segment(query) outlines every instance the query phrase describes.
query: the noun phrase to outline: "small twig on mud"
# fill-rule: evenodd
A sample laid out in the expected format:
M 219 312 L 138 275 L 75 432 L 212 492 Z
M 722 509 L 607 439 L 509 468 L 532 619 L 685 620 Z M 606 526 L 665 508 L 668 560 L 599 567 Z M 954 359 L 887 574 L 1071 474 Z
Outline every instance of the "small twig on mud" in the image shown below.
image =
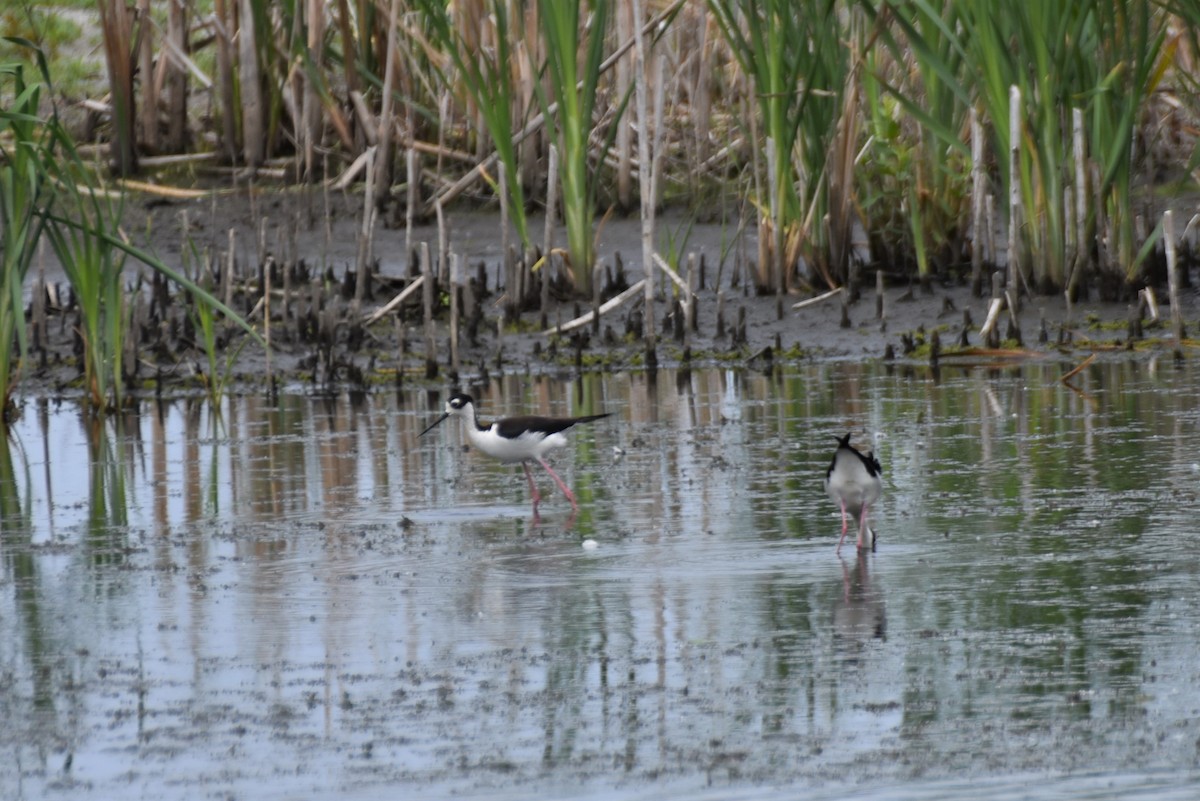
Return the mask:
M 364 325 L 371 325 L 379 319 L 390 312 L 401 304 L 423 284 L 424 280 L 423 274 L 413 281 L 384 306 L 378 309 L 366 317 L 364 321 Z
M 823 301 L 834 297 L 838 295 L 843 291 L 843 287 L 838 287 L 821 295 L 793 304 L 793 310 L 797 310 L 807 306 L 816 304 Z
M 645 279 L 641 279 L 617 296 L 604 303 L 599 309 L 599 314 L 602 315 L 624 304 L 641 292 L 645 283 Z M 564 333 L 588 324 L 593 318 L 593 312 L 589 311 L 583 315 L 566 323 L 544 331 L 544 335 L 552 335 Z

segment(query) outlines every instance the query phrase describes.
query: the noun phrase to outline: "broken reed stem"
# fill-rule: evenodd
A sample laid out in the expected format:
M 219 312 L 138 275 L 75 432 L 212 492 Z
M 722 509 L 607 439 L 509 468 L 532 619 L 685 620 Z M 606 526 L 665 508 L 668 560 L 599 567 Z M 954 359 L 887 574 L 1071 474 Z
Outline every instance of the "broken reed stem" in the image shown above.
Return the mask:
M 1073 149 L 1075 162 L 1074 213 L 1075 230 L 1074 234 L 1075 244 L 1072 266 L 1066 289 L 1067 326 L 1072 325 L 1073 309 L 1073 298 L 1090 250 L 1086 243 L 1087 219 L 1087 203 L 1085 134 L 1082 109 L 1074 108 L 1072 113 L 1073 123 Z
M 648 280 L 643 278 L 628 288 L 620 294 L 601 305 L 597 312 L 602 316 L 628 302 L 642 292 Z M 546 330 L 543 334 L 549 336 L 566 333 L 582 326 L 586 325 L 592 321 L 594 311 L 589 311 L 579 317 Z
M 461 368 L 459 352 L 460 309 L 459 298 L 459 283 L 461 272 L 461 255 L 457 253 L 451 253 L 450 260 L 450 339 L 451 367 L 453 373 L 456 377 L 460 374 Z
M 449 233 L 442 204 L 438 203 L 435 207 L 438 232 L 438 259 L 436 265 L 435 280 L 440 281 L 445 278 L 445 272 L 448 268 L 449 244 Z
M 1019 303 L 1019 286 L 1018 282 L 1019 264 L 1018 232 L 1022 218 L 1021 211 L 1019 168 L 1021 90 L 1014 84 L 1010 89 L 1010 145 L 1010 167 L 1009 178 L 1010 182 L 1008 246 L 1008 284 L 1012 291 L 1011 303 Z M 1020 309 L 1014 308 L 1015 313 Z
M 374 160 L 377 186 L 368 188 L 367 194 L 370 201 L 382 200 L 390 185 L 393 133 L 393 117 L 394 113 L 393 90 L 396 61 L 399 51 L 397 44 L 397 23 L 399 0 L 392 0 L 389 12 L 385 62 L 385 69 L 378 134 L 379 143 L 378 160 Z
M 366 266 L 369 259 L 370 244 L 373 227 L 373 221 L 375 205 L 375 195 L 376 161 L 374 157 L 367 159 L 366 168 L 366 180 L 364 196 L 364 204 L 362 224 L 359 234 L 356 263 L 356 278 L 355 291 L 352 310 L 355 315 L 359 312 L 364 298 Z M 369 152 L 373 154 L 377 152 L 375 148 L 371 148 Z
M 594 339 L 599 339 L 600 329 L 600 309 L 602 297 L 602 286 L 603 266 L 598 263 L 593 266 L 592 277 L 592 335 Z
M 687 288 L 687 304 L 685 308 L 686 319 L 685 324 L 685 347 L 690 345 L 690 334 L 697 330 L 696 290 L 697 282 L 697 255 L 693 252 L 688 255 L 686 276 Z
M 433 265 L 428 243 L 422 242 L 419 247 L 422 278 L 425 344 L 425 373 L 426 379 L 436 378 L 438 371 L 433 313 L 434 293 Z
M 274 386 L 271 355 L 272 350 L 271 335 L 271 302 L 272 268 L 275 261 L 273 257 L 268 257 L 264 267 L 264 294 L 263 298 L 264 304 L 264 339 L 265 363 L 268 389 L 272 390 Z
M 883 270 L 876 270 L 876 311 L 877 319 L 882 322 L 886 320 L 885 297 L 885 279 Z
M 328 265 L 328 260 L 332 239 L 332 216 L 330 200 L 330 183 L 328 179 L 328 156 L 323 154 L 323 171 L 325 179 L 322 184 L 324 220 L 321 259 L 319 267 L 320 271 L 324 272 Z
M 505 316 L 515 319 L 519 301 L 517 296 L 519 289 L 515 273 L 515 260 L 510 255 L 509 214 L 509 199 L 507 189 L 507 167 L 502 161 L 497 164 L 498 172 L 498 182 L 500 207 L 501 247 L 505 293 L 507 301 L 504 308 Z
M 385 305 L 366 317 L 363 324 L 369 326 L 387 314 L 401 305 L 407 298 L 424 285 L 426 277 L 422 274 L 410 283 L 390 301 Z
M 1179 285 L 1178 264 L 1174 228 L 1173 213 L 1170 209 L 1163 214 L 1163 232 L 1167 260 L 1168 276 L 1169 301 L 1171 309 L 1173 332 L 1177 354 L 1181 354 L 1181 347 L 1186 334 L 1183 322 L 1181 302 L 1179 295 Z
M 969 113 L 970 121 L 972 160 L 972 232 L 973 236 L 971 262 L 971 277 L 972 296 L 979 298 L 983 290 L 983 252 L 986 239 L 984 208 L 985 198 L 984 135 L 982 125 L 979 120 L 977 108 L 972 106 Z
M 793 310 L 801 309 L 811 305 L 814 305 L 826 300 L 837 296 L 844 291 L 842 287 L 839 287 L 826 292 L 818 296 L 798 302 L 792 305 Z
M 415 210 L 419 200 L 419 157 L 417 151 L 413 148 L 409 148 L 406 155 L 406 168 L 408 185 L 407 190 L 407 206 L 405 216 L 405 251 L 406 258 L 411 258 L 412 248 L 412 234 L 414 223 Z
M 634 22 L 634 56 L 635 103 L 639 133 L 637 140 L 639 171 L 639 192 L 641 205 L 643 282 L 644 290 L 643 331 L 647 355 L 654 354 L 656 333 L 654 309 L 655 286 L 654 275 L 654 242 L 655 208 L 653 201 L 655 196 L 654 169 L 646 169 L 646 165 L 652 165 L 651 144 L 648 135 L 649 102 L 646 81 L 646 61 L 645 30 L 640 23 L 643 18 L 642 0 L 631 0 Z M 648 364 L 651 369 L 655 366 Z
M 228 249 L 225 262 L 222 281 L 223 295 L 223 299 L 224 305 L 228 308 L 232 308 L 232 295 L 233 291 L 236 237 L 236 228 L 230 228 L 228 234 Z
M 540 269 L 540 304 L 541 314 L 545 317 L 548 313 L 552 262 L 553 258 L 553 239 L 556 216 L 558 170 L 558 148 L 552 143 L 549 147 L 549 155 L 546 196 L 546 205 L 542 262 Z

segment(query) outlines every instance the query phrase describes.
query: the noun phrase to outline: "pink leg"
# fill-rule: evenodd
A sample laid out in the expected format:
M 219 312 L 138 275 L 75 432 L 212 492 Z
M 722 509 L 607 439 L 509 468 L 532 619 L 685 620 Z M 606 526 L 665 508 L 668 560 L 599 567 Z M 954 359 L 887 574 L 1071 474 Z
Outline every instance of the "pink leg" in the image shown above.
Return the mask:
M 541 499 L 527 462 L 521 462 L 528 480 L 529 485 L 533 502 L 533 508 L 536 515 L 538 505 Z
M 859 531 L 856 543 L 857 548 L 861 551 L 864 547 L 864 536 L 868 530 L 867 522 L 868 510 L 869 506 L 864 504 L 860 517 Z
M 842 533 L 835 553 L 839 553 L 847 533 L 848 529 L 848 525 L 844 499 L 841 504 L 843 523 Z
M 550 467 L 543 459 L 538 458 L 539 464 L 549 473 L 560 489 L 572 505 L 573 510 L 578 510 L 578 506 L 575 497 L 571 491 L 562 480 Z

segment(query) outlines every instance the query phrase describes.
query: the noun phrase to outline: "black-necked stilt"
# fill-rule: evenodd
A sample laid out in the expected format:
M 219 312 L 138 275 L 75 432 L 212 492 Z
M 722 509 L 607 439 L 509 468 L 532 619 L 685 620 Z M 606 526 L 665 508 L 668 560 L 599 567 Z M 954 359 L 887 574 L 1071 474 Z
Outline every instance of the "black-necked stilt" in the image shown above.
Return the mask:
M 564 432 L 577 424 L 594 421 L 609 416 L 608 413 L 569 418 L 557 418 L 537 416 L 525 416 L 504 418 L 485 425 L 478 421 L 473 398 L 465 394 L 456 394 L 447 401 L 443 415 L 421 432 L 420 437 L 451 416 L 462 417 L 466 423 L 468 438 L 473 445 L 487 455 L 506 463 L 521 462 L 529 482 L 535 516 L 541 499 L 528 465 L 528 461 L 537 461 L 550 475 L 571 504 L 574 511 L 579 509 L 573 493 L 542 457 L 549 451 L 568 444 Z
M 882 495 L 881 466 L 872 451 L 864 455 L 850 444 L 851 433 L 837 439 L 838 446 L 825 477 L 825 488 L 830 497 L 841 506 L 843 527 L 837 550 L 840 551 L 848 529 L 847 515 L 853 516 L 859 524 L 857 543 L 859 549 L 870 548 L 873 552 L 875 545 L 875 533 L 867 524 L 868 510 Z

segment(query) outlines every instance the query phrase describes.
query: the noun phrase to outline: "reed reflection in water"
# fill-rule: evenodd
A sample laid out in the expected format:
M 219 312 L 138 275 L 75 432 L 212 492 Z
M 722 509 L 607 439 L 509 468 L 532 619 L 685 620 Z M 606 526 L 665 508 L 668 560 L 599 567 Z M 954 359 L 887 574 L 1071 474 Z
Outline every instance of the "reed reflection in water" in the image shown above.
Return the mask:
M 713 787 L 847 785 L 884 790 L 944 777 L 1110 772 L 1129 788 L 1187 780 L 1197 757 L 1189 703 L 1200 669 L 1200 596 L 1194 547 L 1200 417 L 1195 370 L 1144 362 L 1093 364 L 1066 387 L 1061 364 L 942 370 L 860 364 L 800 365 L 768 374 L 711 369 L 684 374 L 591 376 L 575 381 L 512 377 L 469 389 L 487 415 L 615 413 L 576 434 L 554 463 L 580 498 L 578 517 L 555 495 L 534 524 L 522 471 L 465 451 L 457 428 L 416 440 L 445 400 L 442 392 L 230 399 L 216 416 L 204 401 L 157 402 L 97 425 L 67 403 L 31 402 L 0 449 L 0 678 L 9 726 L 0 736 L 0 790 L 5 797 L 152 792 L 179 799 L 227 793 L 274 797 L 318 791 L 365 797 L 399 786 L 440 793 L 488 790 L 514 798 L 529 790 L 630 798 L 654 788 L 681 797 Z M 833 555 L 841 520 L 820 486 L 837 434 L 865 429 L 885 467 L 876 556 Z

